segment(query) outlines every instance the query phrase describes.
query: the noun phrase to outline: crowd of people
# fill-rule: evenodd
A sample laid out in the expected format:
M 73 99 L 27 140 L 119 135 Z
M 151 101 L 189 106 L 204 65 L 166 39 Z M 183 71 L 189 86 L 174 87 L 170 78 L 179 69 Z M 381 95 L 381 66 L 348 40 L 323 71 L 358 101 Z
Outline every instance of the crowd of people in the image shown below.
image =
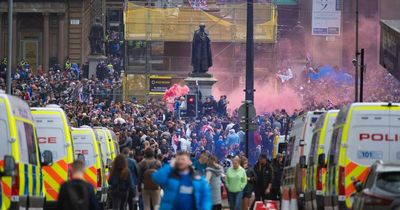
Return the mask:
M 287 88 L 294 91 L 299 98 L 301 103 L 301 109 L 306 110 L 326 109 L 326 110 L 339 108 L 344 105 L 354 101 L 354 80 L 353 68 L 348 69 L 341 67 L 329 65 L 323 65 L 317 66 L 312 63 L 311 58 L 307 58 L 305 66 L 291 66 L 289 62 L 276 73 L 276 80 L 280 88 Z M 400 85 L 400 81 L 381 66 L 370 64 L 364 74 L 364 92 L 363 101 L 372 102 L 378 102 L 385 101 L 398 102 L 400 99 L 400 92 L 397 87 Z
M 229 198 L 229 205 L 234 209 L 241 209 L 242 204 L 249 207 L 253 191 L 258 199 L 264 198 L 272 192 L 273 181 L 271 160 L 273 136 L 284 133 L 289 116 L 285 110 L 278 110 L 272 113 L 265 113 L 257 118 L 261 127 L 255 134 L 255 144 L 258 148 L 257 157 L 261 159 L 254 169 L 243 156 L 245 132 L 240 129 L 237 114 L 229 115 L 226 108 L 229 99 L 222 95 L 218 101 L 208 96 L 198 119 L 188 119 L 180 118 L 172 111 L 167 110 L 164 102 L 152 98 L 146 104 L 141 104 L 135 99 L 128 101 L 115 101 L 112 96 L 114 88 L 121 84 L 119 76 L 111 73 L 101 80 L 97 77 L 87 78 L 83 76 L 84 70 L 76 70 L 76 65 L 67 63 L 63 69 L 53 69 L 44 73 L 33 74 L 26 63 L 22 63 L 13 74 L 13 94 L 27 101 L 30 106 L 44 106 L 50 104 L 59 104 L 65 111 L 72 127 L 79 127 L 83 125 L 107 127 L 114 130 L 119 139 L 120 149 L 124 155 L 116 158 L 113 164 L 109 181 L 112 191 L 113 209 L 122 209 L 126 204 L 132 209 L 180 209 L 221 209 L 223 199 Z M 82 164 L 77 163 L 73 168 L 77 175 L 71 185 L 82 185 L 81 178 Z M 92 210 L 97 208 L 92 199 L 87 204 Z M 182 203 L 176 201 L 186 199 L 193 203 Z M 63 201 L 60 205 L 68 205 L 63 210 L 71 207 Z M 60 194 L 67 197 L 64 201 L 68 201 L 68 195 Z M 266 189 L 257 189 L 263 185 Z M 221 189 L 222 182 L 226 188 Z M 1 84 L 4 89 L 4 78 Z M 160 177 L 169 178 L 164 181 Z
M 246 209 L 250 208 L 256 200 L 280 200 L 280 180 L 283 168 L 283 158 L 282 153 L 273 158 L 273 147 L 276 136 L 288 134 L 292 120 L 306 110 L 338 108 L 343 104 L 352 100 L 352 85 L 338 85 L 327 79 L 311 81 L 306 77 L 300 82 L 287 83 L 293 88 L 297 88 L 304 105 L 290 114 L 284 109 L 262 113 L 257 116 L 258 129 L 252 133 L 254 141 L 249 143 L 252 153 L 245 157 L 245 132 L 240 128 L 237 110 L 232 113 L 227 112 L 228 98 L 224 95 L 217 99 L 212 96 L 207 97 L 204 103 L 199 104 L 200 110 L 198 118 L 183 118 L 178 114 L 180 105 L 172 110 L 167 109 L 166 102 L 151 98 L 145 103 L 139 103 L 135 98 L 125 101 L 116 99 L 115 93 L 122 85 L 120 74 L 123 62 L 119 56 L 120 42 L 116 34 L 111 33 L 107 52 L 108 60 L 98 63 L 96 75 L 88 75 L 88 65 L 80 66 L 67 60 L 64 65 L 54 65 L 47 71 L 38 68 L 34 74 L 27 61 L 20 61 L 12 76 L 12 89 L 14 95 L 25 100 L 32 107 L 45 106 L 49 104 L 58 104 L 64 109 L 72 127 L 79 127 L 85 125 L 107 127 L 115 132 L 119 140 L 121 154 L 114 160 L 109 179 L 113 209 L 124 209 L 127 204 L 130 209 L 211 209 L 222 209 L 223 199 L 227 199 L 231 210 Z M 375 72 L 374 77 L 366 75 L 366 91 L 368 95 L 367 101 L 398 101 L 400 97 L 398 89 L 399 82 L 385 72 Z M 89 192 L 94 190 L 81 182 L 84 168 L 84 164 L 78 161 L 72 165 L 74 180 L 64 185 L 60 191 L 68 191 L 69 186 L 82 185 Z M 8 59 L 3 59 L 0 65 L 0 89 L 5 89 L 5 71 Z M 70 199 L 67 194 L 60 192 L 60 209 L 74 209 L 66 202 Z M 91 209 L 99 209 L 98 205 L 90 195 L 86 206 Z M 290 81 L 294 73 L 290 71 L 283 80 Z
M 141 209 L 148 210 L 152 209 L 169 210 L 177 209 L 188 210 L 196 209 L 211 210 L 219 210 L 223 208 L 223 200 L 227 199 L 230 210 L 237 210 L 252 209 L 254 201 L 275 200 L 280 200 L 280 183 L 283 166 L 283 159 L 280 154 L 271 163 L 265 154 L 261 155 L 254 167 L 249 166 L 247 158 L 243 156 L 231 157 L 232 165 L 225 170 L 216 157 L 203 152 L 198 159 L 185 151 L 178 151 L 170 162 L 163 162 L 158 159 L 153 148 L 149 147 L 145 151 L 144 159 L 137 163 L 132 151 L 127 148 L 114 160 L 111 168 L 109 180 L 111 191 L 112 210 Z M 83 181 L 84 164 L 80 159 L 72 164 L 73 179 L 62 185 L 58 202 L 58 209 L 76 209 L 76 196 L 80 196 L 81 203 L 85 209 L 98 210 L 99 206 L 95 198 L 93 187 L 89 184 Z
M 254 191 L 260 199 L 265 193 L 270 194 L 273 180 L 272 175 L 272 165 L 255 168 L 250 167 L 243 154 L 245 133 L 240 128 L 237 114 L 227 114 L 228 98 L 222 95 L 218 101 L 209 96 L 202 106 L 199 119 L 185 119 L 166 109 L 166 103 L 152 98 L 147 103 L 141 104 L 135 99 L 128 101 L 116 101 L 112 92 L 121 85 L 121 80 L 113 68 L 112 55 L 106 65 L 100 62 L 98 66 L 105 65 L 108 70 L 103 78 L 98 75 L 90 77 L 85 76 L 85 67 L 80 68 L 67 60 L 63 68 L 57 65 L 46 72 L 40 71 L 33 73 L 28 63 L 21 61 L 13 73 L 12 82 L 13 95 L 23 99 L 32 107 L 45 106 L 49 104 L 58 104 L 64 109 L 72 127 L 79 127 L 83 125 L 108 127 L 114 131 L 118 137 L 121 151 L 124 155 L 116 158 L 113 164 L 109 179 L 113 209 L 122 209 L 127 205 L 132 209 L 221 209 L 223 199 L 229 198 L 229 205 L 234 209 L 242 209 L 241 205 L 251 206 L 250 198 Z M 260 130 L 255 133 L 255 144 L 258 149 L 256 158 L 260 157 L 262 164 L 268 164 L 271 159 L 273 137 L 284 132 L 289 115 L 283 110 L 278 110 L 272 113 L 265 113 L 258 118 Z M 60 209 L 72 209 L 68 188 L 84 187 L 88 193 L 93 189 L 82 182 L 82 162 L 73 164 L 74 180 L 61 188 L 60 197 Z M 91 195 L 85 205 L 94 210 L 99 207 Z M 267 182 L 264 186 L 269 189 L 255 189 L 261 180 Z M 1 90 L 6 86 L 3 76 L 0 80 Z M 260 170 L 264 170 L 270 177 L 266 179 Z M 176 202 L 186 198 L 190 203 Z M 174 177 L 165 181 L 159 177 Z M 221 189 L 222 182 L 226 187 Z

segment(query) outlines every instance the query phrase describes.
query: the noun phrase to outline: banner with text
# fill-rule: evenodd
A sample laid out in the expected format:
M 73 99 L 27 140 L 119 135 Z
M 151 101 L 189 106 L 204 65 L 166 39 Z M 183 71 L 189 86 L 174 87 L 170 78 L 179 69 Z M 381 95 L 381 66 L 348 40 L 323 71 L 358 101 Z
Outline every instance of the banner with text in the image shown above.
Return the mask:
M 312 11 L 312 35 L 321 36 L 340 36 L 341 26 L 341 14 L 342 0 L 313 0 Z
M 167 76 L 150 76 L 149 79 L 149 88 L 150 94 L 164 94 L 165 91 L 170 87 L 171 87 L 171 77 Z

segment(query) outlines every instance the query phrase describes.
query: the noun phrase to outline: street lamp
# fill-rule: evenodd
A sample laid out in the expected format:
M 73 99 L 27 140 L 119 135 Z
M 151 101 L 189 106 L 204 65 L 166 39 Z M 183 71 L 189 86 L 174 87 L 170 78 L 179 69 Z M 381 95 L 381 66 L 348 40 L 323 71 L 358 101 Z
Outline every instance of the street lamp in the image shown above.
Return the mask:
M 358 92 L 359 72 L 359 54 L 360 56 L 359 49 L 359 0 L 356 0 L 356 28 L 355 47 L 355 62 L 353 59 L 353 63 L 355 67 L 355 102 L 358 102 L 359 100 L 358 96 Z
M 7 67 L 6 82 L 7 84 L 6 89 L 6 93 L 8 94 L 12 94 L 11 87 L 11 74 L 12 66 L 11 68 L 12 62 L 12 44 L 13 36 L 12 31 L 13 23 L 12 25 L 13 17 L 13 0 L 8 0 L 8 50 Z

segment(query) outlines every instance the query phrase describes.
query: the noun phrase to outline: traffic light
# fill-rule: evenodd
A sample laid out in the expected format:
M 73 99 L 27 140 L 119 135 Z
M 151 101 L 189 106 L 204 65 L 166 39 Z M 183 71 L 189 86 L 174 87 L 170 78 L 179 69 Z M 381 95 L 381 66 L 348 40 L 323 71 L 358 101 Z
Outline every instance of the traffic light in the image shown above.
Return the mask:
M 186 97 L 187 111 L 186 109 L 187 113 L 186 116 L 189 117 L 197 117 L 197 99 L 196 95 L 187 95 Z

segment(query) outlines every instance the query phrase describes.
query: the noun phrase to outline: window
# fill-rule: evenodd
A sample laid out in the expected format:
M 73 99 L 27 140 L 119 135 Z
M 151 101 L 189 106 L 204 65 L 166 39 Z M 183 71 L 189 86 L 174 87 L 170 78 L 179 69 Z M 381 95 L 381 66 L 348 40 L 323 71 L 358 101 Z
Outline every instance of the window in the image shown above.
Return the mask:
M 337 165 L 337 163 L 339 156 L 339 149 L 341 141 L 342 130 L 343 128 L 342 127 L 335 129 L 333 132 L 331 145 L 330 152 L 330 162 L 334 164 L 335 165 Z
M 2 159 L 5 155 L 10 154 L 9 150 L 10 146 L 8 141 L 10 138 L 10 134 L 8 125 L 6 121 L 2 119 L 0 119 L 0 139 L 2 143 L 2 145 L 0 148 L 0 158 Z
M 318 143 L 317 145 L 319 134 L 319 132 L 316 133 L 315 132 L 312 138 L 311 147 L 310 155 L 309 159 L 310 165 L 314 165 L 315 163 L 315 156 L 317 153 L 317 149 Z
M 378 175 L 377 183 L 377 187 L 383 190 L 391 193 L 398 194 L 400 193 L 400 172 L 386 172 Z
M 281 154 L 284 152 L 286 152 L 287 147 L 287 143 L 286 142 L 284 143 L 279 143 L 278 148 L 278 153 L 282 153 Z
M 286 153 L 285 166 L 290 166 L 293 155 L 294 149 L 295 137 L 291 137 L 289 140 Z
M 10 154 L 10 145 L 9 141 L 10 139 L 10 135 L 9 120 L 7 116 L 7 112 L 5 103 L 0 103 L 0 139 L 1 143 L 0 152 L 0 158 L 2 159 L 6 154 Z
M 34 130 L 32 125 L 21 121 L 17 121 L 17 123 L 19 142 L 20 150 L 21 162 L 30 164 L 37 165 L 38 162 L 37 157 L 37 152 L 35 135 Z

